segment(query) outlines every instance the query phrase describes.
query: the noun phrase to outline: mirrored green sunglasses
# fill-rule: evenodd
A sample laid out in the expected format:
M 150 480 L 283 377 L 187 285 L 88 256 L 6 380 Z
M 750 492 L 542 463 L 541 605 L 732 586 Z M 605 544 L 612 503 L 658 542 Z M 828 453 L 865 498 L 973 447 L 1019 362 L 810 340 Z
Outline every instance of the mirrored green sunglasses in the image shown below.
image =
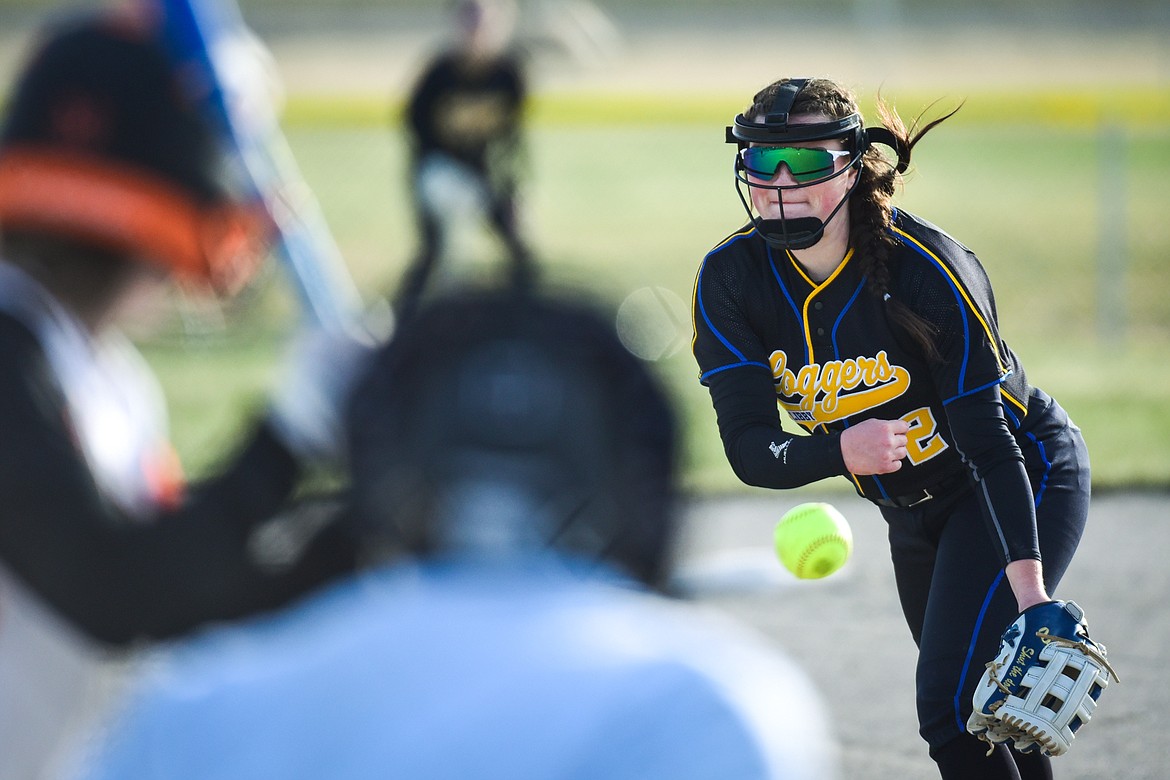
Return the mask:
M 834 172 L 836 159 L 850 156 L 851 152 L 844 150 L 835 150 L 816 148 L 769 146 L 755 146 L 741 149 L 739 154 L 746 172 L 753 177 L 768 180 L 774 177 L 782 163 L 786 165 L 796 181 L 800 183 L 809 183 L 828 176 Z

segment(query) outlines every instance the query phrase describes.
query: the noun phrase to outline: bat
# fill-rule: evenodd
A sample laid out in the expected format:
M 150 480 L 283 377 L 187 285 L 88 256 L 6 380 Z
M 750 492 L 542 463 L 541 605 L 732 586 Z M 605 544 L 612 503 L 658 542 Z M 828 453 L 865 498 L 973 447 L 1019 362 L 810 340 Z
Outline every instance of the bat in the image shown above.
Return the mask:
M 327 330 L 345 330 L 355 322 L 362 301 L 317 201 L 300 172 L 277 118 L 276 76 L 266 68 L 267 50 L 246 24 L 234 0 L 142 0 L 160 21 L 164 44 L 175 59 L 180 76 L 192 86 L 202 108 L 239 163 L 242 184 L 263 207 L 276 231 L 275 252 L 289 273 L 305 311 L 314 324 Z

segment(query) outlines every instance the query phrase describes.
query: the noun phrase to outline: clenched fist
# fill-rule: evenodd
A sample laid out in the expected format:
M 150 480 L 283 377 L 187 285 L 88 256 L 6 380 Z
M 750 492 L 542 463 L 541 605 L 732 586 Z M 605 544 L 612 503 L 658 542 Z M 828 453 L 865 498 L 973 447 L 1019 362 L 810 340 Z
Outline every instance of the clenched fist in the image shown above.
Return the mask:
M 889 420 L 869 419 L 847 429 L 842 433 L 840 441 L 844 463 L 849 472 L 860 476 L 887 474 L 899 470 L 906 455 L 908 424 L 902 420 Z

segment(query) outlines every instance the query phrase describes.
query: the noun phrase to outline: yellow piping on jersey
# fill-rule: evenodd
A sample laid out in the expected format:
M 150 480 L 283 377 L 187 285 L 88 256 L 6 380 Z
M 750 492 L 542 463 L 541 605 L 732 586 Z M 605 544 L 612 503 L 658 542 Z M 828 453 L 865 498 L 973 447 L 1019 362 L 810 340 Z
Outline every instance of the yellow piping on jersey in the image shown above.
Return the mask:
M 753 226 L 727 236 L 707 253 L 711 254 L 719 250 L 733 240 L 748 235 L 757 229 Z
M 802 305 L 802 317 L 804 333 L 808 354 L 808 363 L 812 365 L 815 361 L 814 348 L 811 337 L 811 329 L 808 314 L 808 308 L 814 297 L 826 288 L 843 270 L 853 255 L 853 248 L 849 248 L 846 254 L 835 270 L 822 282 L 818 284 L 808 275 L 803 267 L 797 260 L 790 250 L 785 251 L 796 270 L 813 288 Z M 820 426 L 828 433 L 828 426 L 822 422 Z
M 816 296 L 830 285 L 833 280 L 840 274 L 853 256 L 853 249 L 850 248 L 835 270 L 822 282 L 818 284 L 811 279 L 790 251 L 786 252 L 800 274 L 813 288 L 802 305 L 802 316 L 805 339 L 808 350 L 808 362 L 811 364 L 816 362 L 814 352 L 808 314 L 808 307 Z
M 702 264 L 700 264 L 695 276 L 692 290 L 691 311 L 692 334 L 691 347 L 692 354 L 694 354 L 696 348 L 698 332 L 696 316 L 697 300 L 699 279 L 702 272 Z
M 1010 372 L 1000 353 L 999 344 L 990 327 L 979 310 L 970 299 L 965 288 L 946 265 L 938 256 L 916 239 L 895 226 L 891 229 L 897 234 L 913 244 L 921 251 L 932 258 L 936 263 L 950 279 L 962 297 L 981 325 L 993 350 L 1002 377 Z M 1004 392 L 1001 384 L 1001 394 L 1026 414 L 1026 403 Z

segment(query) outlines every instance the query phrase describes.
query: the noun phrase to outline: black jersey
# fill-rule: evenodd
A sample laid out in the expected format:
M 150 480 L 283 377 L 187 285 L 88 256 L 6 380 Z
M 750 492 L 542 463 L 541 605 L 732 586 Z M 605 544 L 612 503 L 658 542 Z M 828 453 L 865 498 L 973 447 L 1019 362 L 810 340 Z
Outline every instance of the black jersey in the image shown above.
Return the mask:
M 420 78 L 412 93 L 407 110 L 407 121 L 414 138 L 416 156 L 422 156 L 433 151 L 441 152 L 481 171 L 486 171 L 513 151 L 517 141 L 526 89 L 521 63 L 516 55 L 508 54 L 474 65 L 457 52 L 439 56 Z
M 935 226 L 899 210 L 890 227 L 898 245 L 891 251 L 889 292 L 935 328 L 938 356 L 930 357 L 887 317 L 887 302 L 872 294 L 852 250 L 828 280 L 815 283 L 789 253 L 772 249 L 750 225 L 723 240 L 706 256 L 695 281 L 693 347 L 702 382 L 710 387 L 728 457 L 737 465 L 736 438 L 746 432 L 782 429 L 777 409 L 760 410 L 760 382 L 771 382 L 781 414 L 803 427 L 812 437 L 775 436 L 752 439 L 747 458 L 777 475 L 748 481 L 775 487 L 789 487 L 844 473 L 863 497 L 882 501 L 934 488 L 964 473 L 964 460 L 985 459 L 985 466 L 1021 459 L 1013 436 L 1023 435 L 1031 390 L 1018 359 L 999 334 L 992 288 L 981 264 L 972 252 Z M 846 475 L 836 437 L 848 427 L 868 418 L 903 419 L 909 424 L 907 458 L 898 472 L 877 476 Z M 964 399 L 987 399 L 990 395 L 1002 409 L 1001 436 L 995 443 L 974 440 L 987 434 L 978 426 L 965 426 L 964 431 L 981 430 L 964 441 L 955 412 L 965 408 Z M 796 479 L 779 476 L 786 470 L 799 474 Z M 1029 518 L 1019 519 L 1025 537 Z
M 0 562 L 77 627 L 98 640 L 119 644 L 142 638 L 164 638 L 184 633 L 206 622 L 229 619 L 277 607 L 354 567 L 353 542 L 338 530 L 322 534 L 293 566 L 280 570 L 263 568 L 251 555 L 248 541 L 251 530 L 284 507 L 299 472 L 293 457 L 267 426 L 261 426 L 232 462 L 213 478 L 192 486 L 181 504 L 160 510 L 151 521 L 130 519 L 102 493 L 79 446 L 64 396 L 42 346 L 26 324 L 6 313 L 0 313 L 0 488 Z

